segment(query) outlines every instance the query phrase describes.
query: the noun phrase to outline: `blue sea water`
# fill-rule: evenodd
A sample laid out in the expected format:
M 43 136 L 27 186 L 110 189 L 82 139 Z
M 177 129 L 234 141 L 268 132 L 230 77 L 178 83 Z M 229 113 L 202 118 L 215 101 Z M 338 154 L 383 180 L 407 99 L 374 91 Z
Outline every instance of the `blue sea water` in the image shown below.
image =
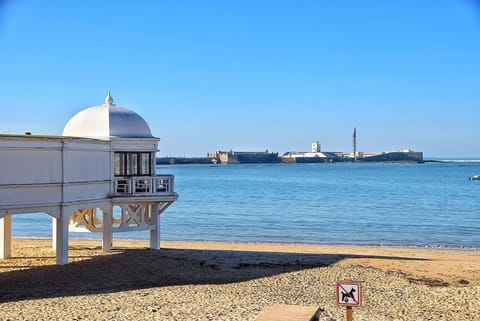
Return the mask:
M 470 248 L 480 248 L 480 181 L 470 181 L 467 177 L 480 173 L 480 162 L 456 162 L 452 163 L 401 164 L 389 163 L 277 164 L 233 165 L 175 165 L 159 167 L 157 172 L 175 174 L 175 189 L 180 197 L 161 217 L 162 240 L 301 243 L 324 244 L 385 245 Z M 46 215 L 31 215 L 18 215 L 13 217 L 13 235 L 19 237 L 51 237 L 51 219 Z M 119 233 L 114 238 L 148 239 L 147 232 Z M 71 237 L 82 237 L 99 238 L 98 234 L 81 234 L 71 233 Z

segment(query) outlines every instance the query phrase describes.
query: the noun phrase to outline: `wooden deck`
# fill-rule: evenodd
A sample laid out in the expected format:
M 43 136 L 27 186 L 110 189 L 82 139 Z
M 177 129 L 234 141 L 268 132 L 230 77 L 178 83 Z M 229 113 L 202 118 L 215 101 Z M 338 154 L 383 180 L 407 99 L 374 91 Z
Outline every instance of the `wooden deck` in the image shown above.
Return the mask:
M 259 316 L 256 321 L 314 321 L 318 320 L 319 307 L 309 306 L 288 305 L 280 304 L 275 304 L 264 309 Z

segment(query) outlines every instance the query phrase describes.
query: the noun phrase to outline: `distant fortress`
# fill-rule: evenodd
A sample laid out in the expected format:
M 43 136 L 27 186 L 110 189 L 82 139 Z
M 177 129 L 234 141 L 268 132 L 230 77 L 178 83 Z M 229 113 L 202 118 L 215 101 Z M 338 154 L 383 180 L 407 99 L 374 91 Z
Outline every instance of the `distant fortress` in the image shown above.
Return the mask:
M 157 158 L 157 164 L 240 164 L 265 163 L 322 163 L 345 162 L 411 162 L 420 163 L 424 162 L 423 157 L 423 152 L 417 152 L 409 150 L 382 152 L 357 152 L 356 131 L 354 127 L 352 138 L 353 144 L 353 151 L 349 152 L 329 152 L 321 151 L 321 144 L 317 141 L 312 142 L 310 152 L 287 152 L 280 156 L 275 152 L 270 152 L 267 150 L 263 152 L 233 151 L 216 151 L 212 153 L 207 153 L 207 157 L 184 158 L 178 157 L 167 157 Z

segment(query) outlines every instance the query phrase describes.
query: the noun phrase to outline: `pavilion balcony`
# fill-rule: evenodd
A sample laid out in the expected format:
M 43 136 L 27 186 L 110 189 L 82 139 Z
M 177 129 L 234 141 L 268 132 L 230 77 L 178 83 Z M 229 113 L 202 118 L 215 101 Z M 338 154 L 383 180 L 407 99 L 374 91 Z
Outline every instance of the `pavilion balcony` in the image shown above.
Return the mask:
M 113 182 L 114 186 L 114 196 L 120 197 L 131 196 L 160 196 L 165 195 L 165 196 L 174 194 L 174 175 L 160 175 L 158 176 L 149 176 L 127 177 L 116 177 Z

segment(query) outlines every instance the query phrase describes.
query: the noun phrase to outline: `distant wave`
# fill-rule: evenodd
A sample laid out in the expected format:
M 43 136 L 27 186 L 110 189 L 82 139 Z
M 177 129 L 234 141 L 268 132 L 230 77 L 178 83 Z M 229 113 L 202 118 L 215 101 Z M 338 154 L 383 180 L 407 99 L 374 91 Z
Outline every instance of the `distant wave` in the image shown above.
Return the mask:
M 434 161 L 449 163 L 480 163 L 480 159 L 434 159 Z

